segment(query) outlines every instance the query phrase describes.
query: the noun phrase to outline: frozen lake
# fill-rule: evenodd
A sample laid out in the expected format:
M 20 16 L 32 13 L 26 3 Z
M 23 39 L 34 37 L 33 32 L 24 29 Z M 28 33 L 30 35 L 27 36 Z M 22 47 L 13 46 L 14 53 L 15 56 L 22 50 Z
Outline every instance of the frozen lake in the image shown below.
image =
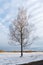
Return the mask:
M 20 53 L 9 53 L 5 52 L 7 53 L 0 53 L 0 65 L 14 65 L 26 63 L 33 62 L 31 61 L 43 60 L 43 52 L 36 52 L 28 53 L 24 53 L 23 57 L 20 57 Z

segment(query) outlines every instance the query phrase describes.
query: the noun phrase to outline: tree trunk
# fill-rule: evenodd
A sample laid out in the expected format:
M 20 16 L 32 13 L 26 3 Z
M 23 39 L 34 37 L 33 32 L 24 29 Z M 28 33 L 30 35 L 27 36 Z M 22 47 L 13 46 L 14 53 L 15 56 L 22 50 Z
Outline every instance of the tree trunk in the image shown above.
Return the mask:
M 21 58 L 23 55 L 23 47 L 21 42 Z
M 22 34 L 22 27 L 21 29 L 21 58 L 23 55 L 23 45 Z

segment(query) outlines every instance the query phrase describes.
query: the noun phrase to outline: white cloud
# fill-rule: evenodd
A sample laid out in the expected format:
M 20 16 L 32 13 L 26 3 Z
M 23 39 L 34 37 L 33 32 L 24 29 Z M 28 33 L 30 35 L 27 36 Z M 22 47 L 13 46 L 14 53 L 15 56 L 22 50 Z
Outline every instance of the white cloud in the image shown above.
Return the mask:
M 8 35 L 9 31 L 1 22 L 0 25 L 0 46 L 4 46 L 8 45 Z
M 8 43 L 8 37 L 6 33 L 2 31 L 1 33 L 0 31 L 0 46 L 4 46 L 3 47 L 7 45 Z
M 4 10 L 1 8 L 0 9 L 0 14 L 2 14 Z
M 10 7 L 10 3 L 5 3 L 3 7 L 4 10 L 8 9 Z
M 2 32 L 6 34 L 10 33 L 9 32 L 8 28 L 6 28 L 1 22 L 0 25 L 0 32 Z

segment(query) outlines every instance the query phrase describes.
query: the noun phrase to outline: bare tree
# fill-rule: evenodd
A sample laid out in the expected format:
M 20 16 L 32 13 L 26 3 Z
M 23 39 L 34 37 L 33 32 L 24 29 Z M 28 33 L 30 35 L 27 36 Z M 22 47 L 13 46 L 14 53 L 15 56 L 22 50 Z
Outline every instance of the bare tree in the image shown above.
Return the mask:
M 33 26 L 32 25 L 31 26 L 28 20 L 30 18 L 28 17 L 26 9 L 23 8 L 23 9 L 19 9 L 19 12 L 18 12 L 17 18 L 12 22 L 12 24 L 10 25 L 10 39 L 17 42 L 20 43 L 21 46 L 21 58 L 23 56 L 23 47 L 25 47 L 27 45 L 28 42 L 28 45 L 31 45 L 32 44 L 32 42 L 30 42 L 30 41 L 33 41 L 30 39 L 30 36 L 32 39 L 31 34 L 33 32 Z M 35 39 L 35 37 L 33 39 Z M 29 40 L 30 40 L 30 41 Z

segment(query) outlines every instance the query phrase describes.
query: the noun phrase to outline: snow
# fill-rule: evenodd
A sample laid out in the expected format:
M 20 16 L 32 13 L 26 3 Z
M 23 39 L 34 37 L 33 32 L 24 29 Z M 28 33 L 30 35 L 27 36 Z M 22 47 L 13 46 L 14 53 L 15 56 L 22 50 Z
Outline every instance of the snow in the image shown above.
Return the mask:
M 20 53 L 0 53 L 0 65 L 17 65 L 25 63 L 33 62 L 34 61 L 43 60 L 43 52 L 33 52 L 31 53 L 24 53 L 23 57 L 20 57 Z

